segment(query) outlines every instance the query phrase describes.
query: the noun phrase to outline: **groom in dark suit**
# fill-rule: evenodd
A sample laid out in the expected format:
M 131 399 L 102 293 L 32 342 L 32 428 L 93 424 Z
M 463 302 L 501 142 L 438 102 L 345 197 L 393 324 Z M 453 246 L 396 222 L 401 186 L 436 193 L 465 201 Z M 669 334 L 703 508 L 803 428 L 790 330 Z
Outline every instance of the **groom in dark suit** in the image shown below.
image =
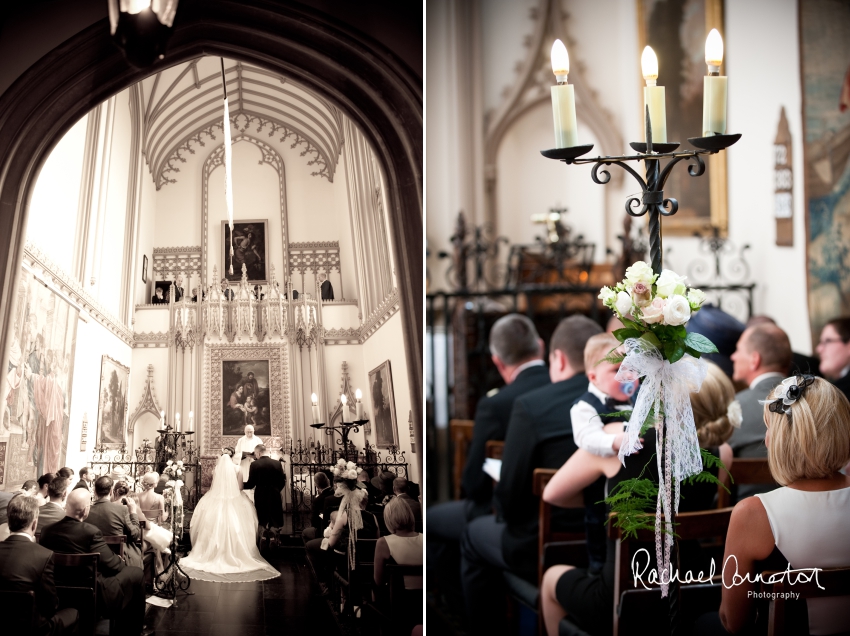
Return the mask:
M 271 459 L 268 450 L 263 444 L 255 446 L 255 455 L 258 459 L 250 465 L 248 481 L 243 485 L 246 490 L 255 489 L 254 499 L 258 520 L 258 541 L 261 545 L 264 530 L 268 526 L 275 535 L 276 541 L 280 529 L 283 525 L 283 510 L 281 498 L 281 493 L 286 483 L 286 478 L 280 461 Z
M 10 536 L 0 544 L 0 591 L 32 591 L 35 595 L 35 628 L 34 634 L 56 636 L 73 633 L 78 617 L 78 611 L 70 608 L 58 610 L 58 600 L 54 580 L 53 552 L 34 542 L 34 536 L 38 521 L 39 506 L 35 498 L 19 495 L 10 501 L 7 508 Z
M 116 621 L 115 632 L 130 635 L 151 634 L 151 630 L 143 632 L 145 608 L 144 574 L 141 568 L 126 565 L 104 542 L 102 532 L 94 526 L 85 522 L 91 506 L 88 490 L 76 489 L 68 496 L 66 507 L 66 518 L 45 528 L 41 535 L 41 545 L 55 552 L 71 554 L 99 553 L 97 580 L 97 609 Z

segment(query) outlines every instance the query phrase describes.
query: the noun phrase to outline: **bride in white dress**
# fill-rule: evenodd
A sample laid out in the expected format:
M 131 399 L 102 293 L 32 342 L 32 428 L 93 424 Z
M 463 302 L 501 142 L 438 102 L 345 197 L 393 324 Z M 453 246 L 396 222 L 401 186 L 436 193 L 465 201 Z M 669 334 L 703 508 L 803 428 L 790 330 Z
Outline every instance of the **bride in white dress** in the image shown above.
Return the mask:
M 211 488 L 200 500 L 191 519 L 190 531 L 192 551 L 179 562 L 181 566 L 191 578 L 216 582 L 242 582 L 259 581 L 277 577 L 281 574 L 261 557 L 256 544 L 257 515 L 254 506 L 242 493 L 243 479 L 238 468 L 232 463 L 232 449 L 227 449 L 217 462 Z

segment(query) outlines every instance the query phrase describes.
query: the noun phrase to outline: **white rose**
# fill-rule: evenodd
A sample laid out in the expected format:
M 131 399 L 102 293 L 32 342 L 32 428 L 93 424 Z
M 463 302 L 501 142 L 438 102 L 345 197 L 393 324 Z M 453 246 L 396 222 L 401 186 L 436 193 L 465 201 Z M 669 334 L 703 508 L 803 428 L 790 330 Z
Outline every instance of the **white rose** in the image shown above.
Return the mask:
M 620 315 L 624 316 L 630 313 L 632 306 L 632 300 L 630 294 L 627 292 L 623 291 L 618 293 L 615 304 L 616 310 Z
M 683 295 L 686 290 L 685 281 L 686 277 L 680 276 L 670 270 L 663 270 L 656 282 L 656 294 L 664 298 L 668 298 L 675 295 Z
M 696 310 L 700 308 L 705 301 L 706 297 L 705 293 L 698 289 L 692 287 L 687 294 L 687 298 L 690 304 L 692 310 Z
M 183 464 L 182 460 L 178 460 L 177 463 L 178 466 L 182 467 L 183 465 Z
M 598 297 L 602 301 L 604 305 L 608 307 L 612 307 L 617 295 L 615 291 L 609 287 L 606 286 L 601 288 L 600 293 Z
M 660 322 L 663 318 L 666 301 L 660 298 L 656 298 L 651 304 L 642 309 L 642 320 L 647 324 L 655 324 Z
M 180 476 L 183 474 L 183 471 L 179 469 L 177 471 L 177 475 Z
M 740 428 L 742 423 L 742 409 L 740 404 L 736 399 L 729 404 L 727 411 L 727 416 L 731 425 L 735 428 Z
M 168 460 L 167 463 L 168 467 L 169 466 L 174 462 L 172 460 Z
M 643 261 L 638 261 L 628 268 L 625 273 L 625 277 L 630 286 L 640 282 L 650 286 L 655 280 L 655 275 L 650 265 Z
M 667 299 L 663 312 L 665 324 L 675 326 L 681 325 L 685 323 L 690 319 L 691 311 L 690 305 L 688 301 L 684 296 L 679 295 L 675 295 Z

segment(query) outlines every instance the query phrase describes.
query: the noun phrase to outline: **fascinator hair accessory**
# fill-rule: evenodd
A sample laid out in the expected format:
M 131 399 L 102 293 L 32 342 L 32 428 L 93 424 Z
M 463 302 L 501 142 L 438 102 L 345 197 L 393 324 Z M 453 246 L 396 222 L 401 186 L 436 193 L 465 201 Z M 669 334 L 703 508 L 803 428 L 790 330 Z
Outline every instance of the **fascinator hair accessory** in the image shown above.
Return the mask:
M 814 382 L 814 376 L 807 374 L 797 376 L 793 376 L 785 379 L 774 389 L 775 400 L 760 400 L 759 404 L 768 404 L 771 412 L 788 415 L 790 420 L 792 405 L 803 395 L 803 391 Z

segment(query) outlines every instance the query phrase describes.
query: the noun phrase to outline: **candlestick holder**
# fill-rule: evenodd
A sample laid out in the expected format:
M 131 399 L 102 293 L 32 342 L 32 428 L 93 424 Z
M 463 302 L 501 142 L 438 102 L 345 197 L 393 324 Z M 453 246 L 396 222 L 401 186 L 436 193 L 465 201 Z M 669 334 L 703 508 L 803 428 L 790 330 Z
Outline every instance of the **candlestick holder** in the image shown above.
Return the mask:
M 336 426 L 326 426 L 325 423 L 314 423 L 309 426 L 318 430 L 322 430 L 333 439 L 335 435 L 339 435 L 339 439 L 335 439 L 337 446 L 341 446 L 343 455 L 347 458 L 350 444 L 349 437 L 350 432 L 359 432 L 360 427 L 366 424 L 370 420 L 364 419 L 348 423 L 344 422 Z

